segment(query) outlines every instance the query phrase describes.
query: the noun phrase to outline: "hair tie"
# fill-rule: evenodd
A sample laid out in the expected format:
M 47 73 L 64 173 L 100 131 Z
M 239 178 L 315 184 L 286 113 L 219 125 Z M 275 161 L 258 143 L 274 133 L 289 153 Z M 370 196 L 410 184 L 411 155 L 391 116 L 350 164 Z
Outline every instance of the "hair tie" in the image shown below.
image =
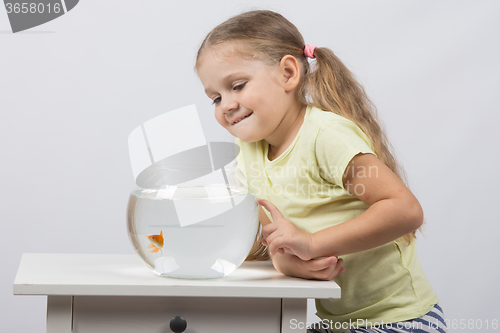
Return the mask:
M 318 47 L 316 46 L 311 46 L 307 44 L 306 44 L 304 48 L 304 53 L 306 57 L 314 59 L 315 58 L 314 54 L 314 50 Z

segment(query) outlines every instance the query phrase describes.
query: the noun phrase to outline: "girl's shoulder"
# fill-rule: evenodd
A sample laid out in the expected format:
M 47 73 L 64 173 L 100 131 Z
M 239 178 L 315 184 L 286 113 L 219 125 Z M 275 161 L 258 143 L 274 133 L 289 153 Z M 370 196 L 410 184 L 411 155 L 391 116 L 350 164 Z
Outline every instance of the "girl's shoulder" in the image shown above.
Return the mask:
M 314 106 L 310 105 L 306 108 L 308 108 L 307 116 L 307 120 L 315 122 L 323 123 L 327 122 L 330 123 L 334 122 L 338 122 L 343 123 L 341 122 L 353 123 L 352 121 L 346 118 L 331 111 L 326 111 Z
M 341 132 L 345 130 L 355 130 L 357 133 L 358 126 L 352 121 L 346 118 L 331 111 L 326 111 L 321 109 L 314 106 L 309 105 L 306 120 L 310 124 L 308 126 L 317 127 L 319 131 L 336 132 Z
M 371 141 L 363 131 L 352 121 L 331 111 L 325 111 L 316 107 L 311 106 L 308 119 L 308 127 L 315 132 L 315 146 L 322 145 L 328 146 L 331 150 L 334 145 L 353 145 L 366 144 L 373 149 Z

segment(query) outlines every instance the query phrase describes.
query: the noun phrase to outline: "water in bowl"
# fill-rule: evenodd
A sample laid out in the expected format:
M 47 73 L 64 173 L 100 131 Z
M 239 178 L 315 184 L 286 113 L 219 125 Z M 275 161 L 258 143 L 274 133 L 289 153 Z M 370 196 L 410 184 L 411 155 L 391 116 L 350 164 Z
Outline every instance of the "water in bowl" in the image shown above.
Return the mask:
M 221 187 L 201 186 L 200 187 L 172 188 L 164 190 L 148 190 L 142 189 L 134 191 L 130 194 L 127 213 L 128 233 L 131 241 L 138 255 L 156 274 L 169 277 L 198 279 L 223 277 L 232 272 L 244 261 L 253 245 L 258 228 L 258 208 L 255 196 L 245 188 L 226 186 Z

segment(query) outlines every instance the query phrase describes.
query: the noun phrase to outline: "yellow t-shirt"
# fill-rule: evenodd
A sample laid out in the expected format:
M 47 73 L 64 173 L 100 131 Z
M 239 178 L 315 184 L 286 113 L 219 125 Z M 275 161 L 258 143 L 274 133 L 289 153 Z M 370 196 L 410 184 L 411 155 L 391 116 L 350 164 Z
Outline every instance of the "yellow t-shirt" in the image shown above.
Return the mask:
M 236 139 L 241 151 L 238 157 L 238 165 L 245 175 L 247 184 L 255 193 L 258 198 L 266 199 L 276 205 L 285 218 L 303 230 L 312 233 L 349 220 L 363 213 L 369 206 L 343 188 L 342 177 L 348 164 L 354 156 L 360 153 L 374 153 L 370 140 L 353 122 L 332 112 L 324 111 L 308 105 L 303 123 L 295 139 L 281 155 L 272 161 L 268 159 L 268 144 L 265 140 L 249 143 Z M 349 322 L 366 326 L 360 320 L 372 324 L 402 321 L 420 317 L 432 309 L 433 305 L 438 303 L 438 299 L 422 270 L 417 257 L 415 240 L 409 245 L 403 241 L 394 241 L 366 251 L 340 256 L 344 261 L 345 272 L 334 279 L 341 287 L 341 299 L 316 299 L 317 316 L 331 323 Z M 363 170 L 367 175 L 374 170 Z M 337 331 L 346 331 L 345 326 Z M 264 209 L 271 221 L 271 215 Z

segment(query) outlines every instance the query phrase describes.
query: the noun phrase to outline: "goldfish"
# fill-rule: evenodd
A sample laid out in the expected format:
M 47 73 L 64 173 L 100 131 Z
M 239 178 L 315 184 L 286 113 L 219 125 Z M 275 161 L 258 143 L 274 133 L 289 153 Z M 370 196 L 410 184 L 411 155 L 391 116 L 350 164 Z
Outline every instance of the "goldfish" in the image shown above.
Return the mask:
M 148 252 L 153 253 L 157 253 L 159 250 L 161 254 L 162 254 L 161 250 L 164 244 L 163 234 L 161 229 L 160 234 L 156 235 L 146 236 L 149 240 L 151 243 L 146 247 L 151 250 Z

